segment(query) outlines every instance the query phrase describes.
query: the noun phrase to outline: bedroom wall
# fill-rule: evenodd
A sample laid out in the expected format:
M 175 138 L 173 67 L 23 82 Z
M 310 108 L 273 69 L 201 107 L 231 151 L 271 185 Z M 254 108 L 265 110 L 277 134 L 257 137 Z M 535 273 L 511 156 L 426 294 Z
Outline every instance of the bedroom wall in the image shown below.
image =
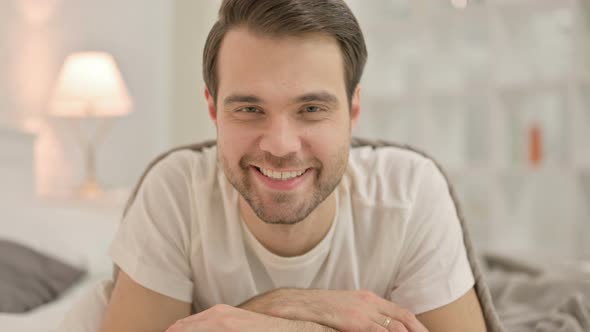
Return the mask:
M 175 0 L 173 27 L 173 75 L 172 85 L 171 140 L 174 146 L 207 139 L 215 138 L 215 129 L 207 114 L 206 102 L 203 95 L 204 85 L 202 77 L 202 54 L 207 35 L 215 20 L 220 1 Z
M 167 1 L 156 1 L 147 6 L 140 0 L 117 1 L 113 0 L 96 1 L 88 0 L 8 0 L 0 2 L 0 123 L 6 123 L 38 132 L 37 153 L 37 184 L 40 192 L 62 191 L 70 189 L 80 181 L 83 167 L 81 154 L 66 123 L 46 117 L 46 107 L 53 83 L 66 56 L 74 51 L 97 50 L 110 52 L 115 57 L 135 104 L 134 112 L 127 117 L 116 119 L 98 151 L 97 166 L 100 180 L 108 187 L 124 186 L 133 183 L 146 164 L 155 154 L 169 146 L 170 67 L 171 41 L 170 32 L 173 2 Z

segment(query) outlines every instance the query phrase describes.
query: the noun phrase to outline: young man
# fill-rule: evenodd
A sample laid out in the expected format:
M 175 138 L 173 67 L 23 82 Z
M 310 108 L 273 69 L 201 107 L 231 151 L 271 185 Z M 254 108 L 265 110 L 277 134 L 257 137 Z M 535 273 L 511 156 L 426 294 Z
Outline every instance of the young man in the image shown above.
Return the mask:
M 212 28 L 204 51 L 204 75 L 209 114 L 217 129 L 217 145 L 197 151 L 182 150 L 171 153 L 149 171 L 125 217 L 111 248 L 111 255 L 120 270 L 100 331 L 358 331 L 485 331 L 485 327 L 463 241 L 461 228 L 445 180 L 431 160 L 399 148 L 350 149 L 351 131 L 360 117 L 360 80 L 367 55 L 364 40 L 356 19 L 342 0 L 225 0 L 221 6 L 219 20 Z

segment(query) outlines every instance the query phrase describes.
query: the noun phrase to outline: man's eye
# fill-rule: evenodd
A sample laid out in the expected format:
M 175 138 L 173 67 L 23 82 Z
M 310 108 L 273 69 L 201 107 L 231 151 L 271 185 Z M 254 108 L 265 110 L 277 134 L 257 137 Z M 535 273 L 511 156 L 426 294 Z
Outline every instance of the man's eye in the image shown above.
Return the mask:
M 308 106 L 304 108 L 304 111 L 307 113 L 315 113 L 321 111 L 321 108 L 316 106 Z
M 241 112 L 248 113 L 256 113 L 260 111 L 255 107 L 244 107 L 238 110 Z

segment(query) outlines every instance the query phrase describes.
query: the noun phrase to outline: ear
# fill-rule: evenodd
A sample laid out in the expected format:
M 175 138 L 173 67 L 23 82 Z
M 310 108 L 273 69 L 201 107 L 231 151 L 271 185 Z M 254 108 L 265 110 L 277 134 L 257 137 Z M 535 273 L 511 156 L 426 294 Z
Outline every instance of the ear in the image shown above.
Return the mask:
M 208 112 L 210 117 L 216 126 L 217 126 L 217 112 L 215 104 L 215 101 L 213 97 L 209 91 L 207 87 L 206 86 L 204 90 L 204 94 L 207 104 Z
M 351 100 L 351 110 L 350 114 L 351 118 L 351 129 L 355 128 L 360 118 L 360 113 L 361 109 L 360 104 L 360 93 L 361 89 L 360 85 L 357 85 L 357 86 Z

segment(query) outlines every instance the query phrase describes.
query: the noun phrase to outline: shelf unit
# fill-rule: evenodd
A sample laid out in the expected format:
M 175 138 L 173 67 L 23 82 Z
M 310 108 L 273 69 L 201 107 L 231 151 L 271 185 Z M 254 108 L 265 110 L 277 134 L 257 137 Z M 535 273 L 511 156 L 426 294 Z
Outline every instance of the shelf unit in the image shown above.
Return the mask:
M 369 7 L 363 0 L 348 0 L 364 31 L 370 54 L 363 81 L 362 118 L 354 134 L 359 136 L 385 139 L 412 144 L 427 151 L 443 164 L 457 190 L 473 235 L 480 249 L 556 258 L 590 258 L 590 6 L 582 0 L 471 0 L 465 9 L 454 8 L 450 0 L 422 1 L 400 0 L 376 0 Z M 531 163 L 532 127 L 538 128 L 541 162 Z

